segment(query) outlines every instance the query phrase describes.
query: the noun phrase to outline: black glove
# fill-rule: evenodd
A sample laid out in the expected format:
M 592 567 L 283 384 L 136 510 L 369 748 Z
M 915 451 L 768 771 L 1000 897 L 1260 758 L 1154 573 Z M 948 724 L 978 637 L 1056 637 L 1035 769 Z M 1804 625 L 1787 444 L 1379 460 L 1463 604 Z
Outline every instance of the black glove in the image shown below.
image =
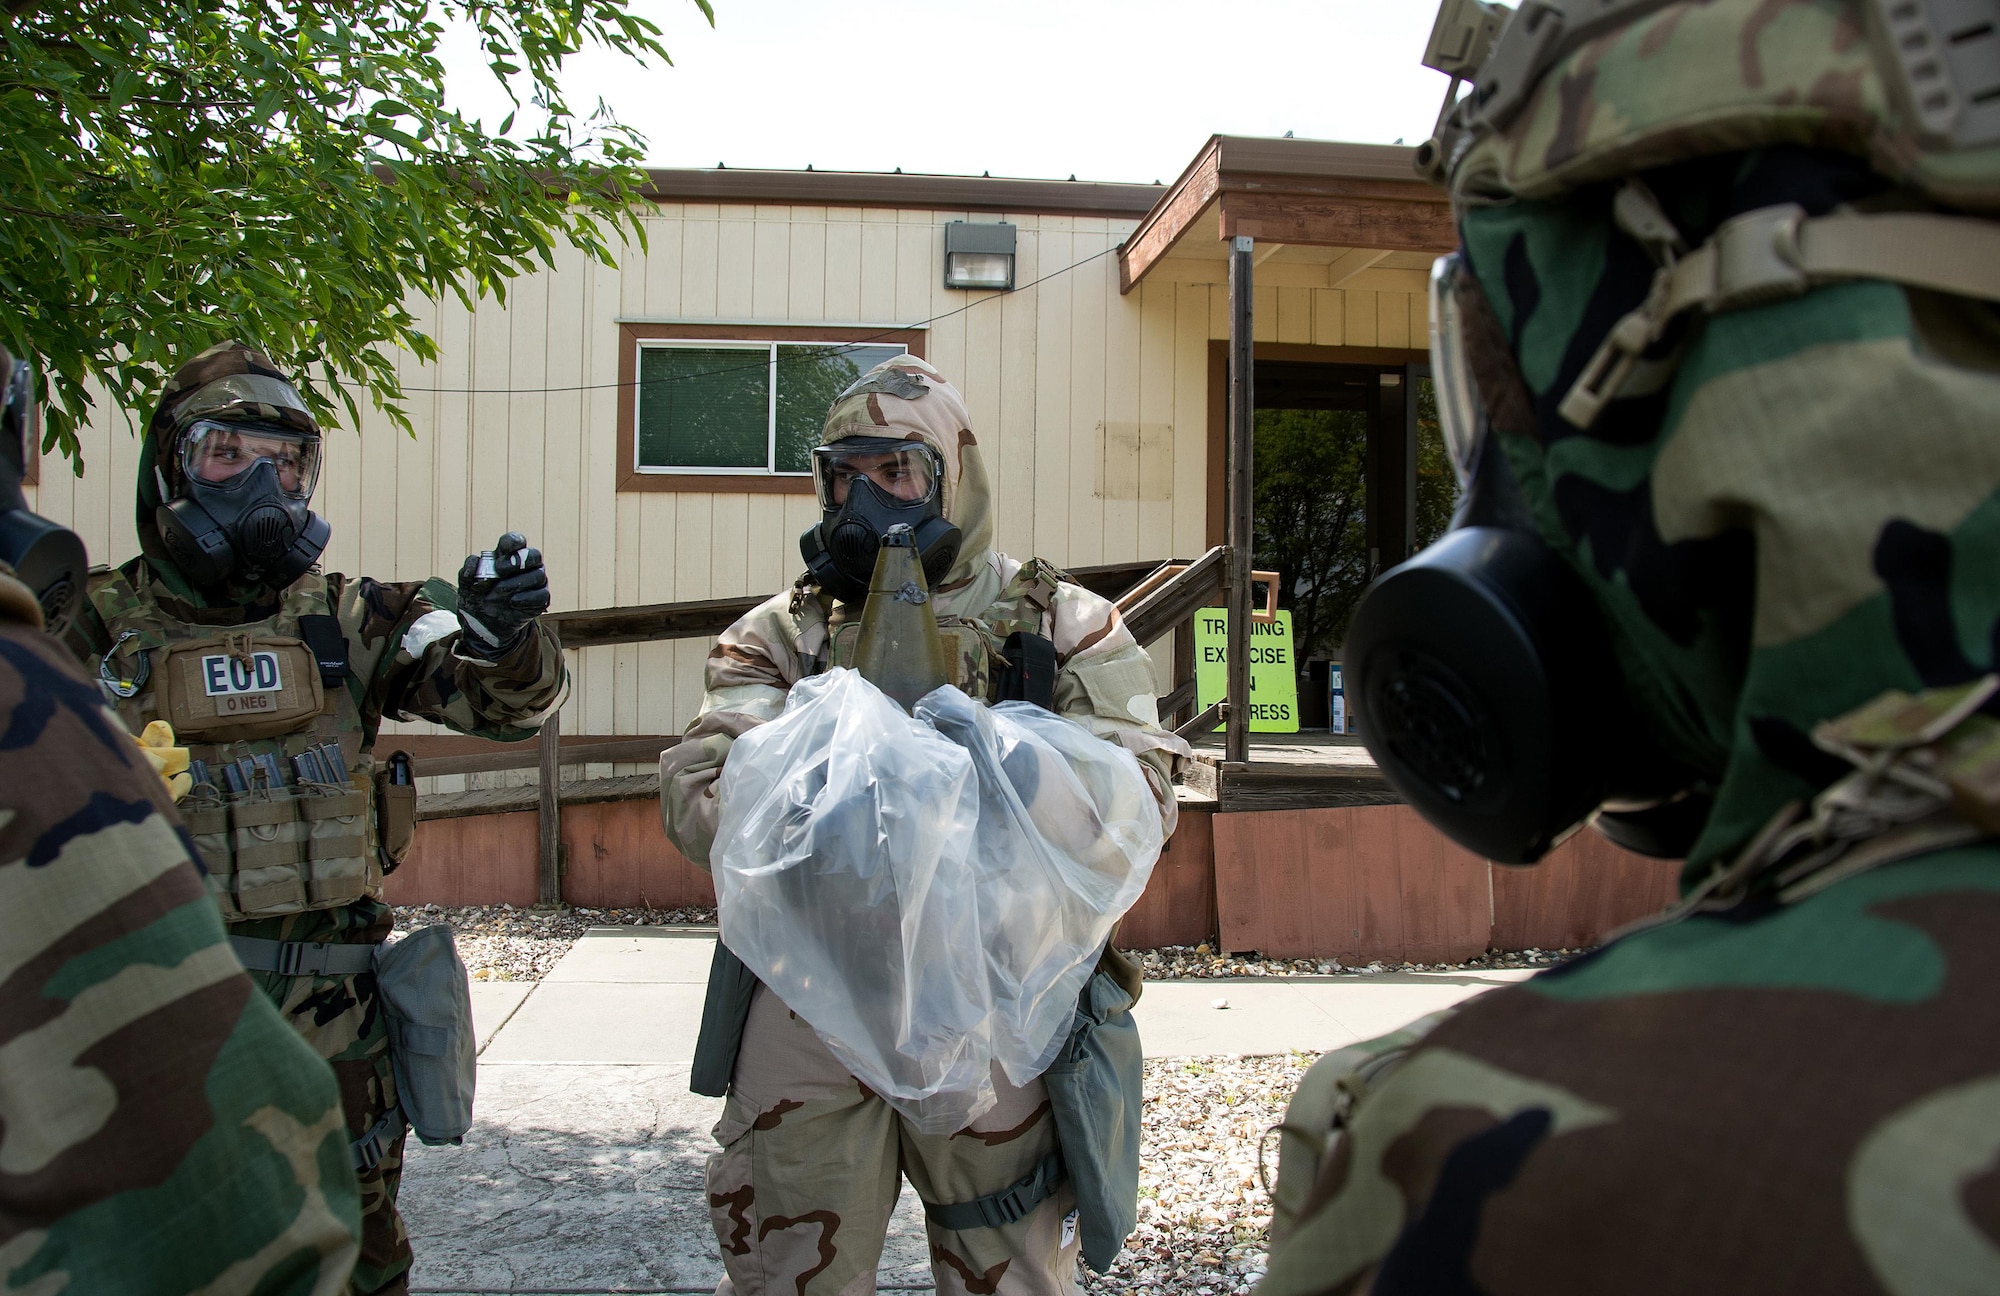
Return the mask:
M 541 554 L 518 532 L 508 532 L 495 544 L 491 572 L 481 572 L 482 554 L 469 555 L 458 576 L 459 618 L 464 631 L 461 645 L 481 656 L 496 660 L 517 646 L 537 616 L 549 609 L 551 598 Z

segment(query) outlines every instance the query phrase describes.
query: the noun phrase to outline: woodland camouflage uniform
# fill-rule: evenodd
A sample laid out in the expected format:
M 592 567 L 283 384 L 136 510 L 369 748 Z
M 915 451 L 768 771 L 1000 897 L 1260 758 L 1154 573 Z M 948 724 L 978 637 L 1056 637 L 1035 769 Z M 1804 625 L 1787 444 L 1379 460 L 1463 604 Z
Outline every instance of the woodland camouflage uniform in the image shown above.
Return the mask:
M 442 579 L 392 583 L 313 570 L 282 592 L 231 588 L 224 598 L 195 589 L 168 556 L 153 518 L 160 499 L 156 468 L 177 488 L 179 467 L 172 440 L 176 405 L 211 381 L 236 372 L 283 378 L 264 356 L 235 343 L 205 351 L 174 374 L 151 421 L 139 458 L 136 520 L 143 554 L 115 570 L 94 569 L 72 643 L 94 673 L 121 635 L 138 632 L 112 655 L 110 674 L 131 678 L 139 656 L 171 640 L 258 623 L 294 635 L 300 614 L 335 615 L 349 655 L 346 679 L 328 686 L 325 714 L 307 732 L 226 745 L 229 757 L 267 750 L 284 759 L 323 737 L 337 740 L 357 787 L 369 787 L 378 730 L 384 719 L 428 719 L 462 732 L 504 741 L 525 740 L 560 700 L 568 677 L 554 633 L 540 626 L 494 663 L 460 653 L 456 586 Z M 340 1083 L 350 1139 L 362 1138 L 397 1103 L 385 1018 L 378 1003 L 373 973 L 296 976 L 257 971 L 252 977 L 285 1018 L 331 1064 Z M 215 888 L 232 936 L 278 941 L 378 945 L 393 928 L 393 912 L 381 899 L 379 871 L 353 902 L 273 916 L 243 917 L 225 889 Z M 396 1207 L 404 1137 L 398 1134 L 361 1178 L 364 1227 L 353 1292 L 401 1291 L 411 1257 L 407 1233 Z M 157 714 L 157 690 L 149 688 L 117 706 L 134 733 Z M 235 417 L 290 423 L 299 416 L 278 406 L 242 409 Z M 220 755 L 191 742 L 196 757 Z M 192 799 L 181 809 L 197 818 Z
M 1583 578 L 1610 626 L 1621 672 L 1663 745 L 1710 780 L 1716 805 L 1685 865 L 1690 912 L 1408 1030 L 1322 1058 L 1303 1083 L 1286 1121 L 1267 1296 L 1312 1292 L 1968 1292 L 2000 1287 L 2000 845 L 1991 676 L 2000 647 L 2000 316 L 1988 302 L 1858 274 L 1685 314 L 1659 328 L 1624 386 L 1586 429 L 1558 410 L 1615 324 L 1645 300 L 1660 265 L 1616 209 L 1626 177 L 1640 174 L 1689 253 L 1733 216 L 1791 202 L 1812 218 L 1837 211 L 1991 213 L 2000 208 L 2000 153 L 1990 146 L 1948 152 L 1922 142 L 1898 100 L 1860 0 L 1689 0 L 1648 6 L 1558 57 L 1511 121 L 1484 135 L 1446 133 L 1443 157 L 1477 297 L 1467 305 L 1467 345 L 1486 415 L 1543 536 Z
M 1057 1148 L 1055 1121 L 1042 1079 L 1017 1088 L 995 1069 L 998 1104 L 964 1131 L 945 1137 L 921 1135 L 839 1066 L 815 1034 L 761 984 L 730 1006 L 717 993 L 727 974 L 713 975 L 694 1083 L 729 1077 L 728 1098 L 708 1172 L 709 1199 L 728 1277 L 722 1287 L 749 1296 L 827 1296 L 873 1280 L 900 1168 L 926 1203 L 952 1204 L 994 1193 L 1034 1172 Z M 920 438 L 942 456 L 943 514 L 963 532 L 961 555 L 934 592 L 952 680 L 982 699 L 1001 644 L 1016 629 L 1049 636 L 1058 656 L 1054 709 L 1134 753 L 1154 790 L 1169 834 L 1177 819 L 1170 775 L 1186 744 L 1159 727 L 1152 665 L 1111 604 L 1037 561 L 1024 565 L 992 549 L 991 488 L 961 395 L 924 361 L 908 356 L 891 360 L 831 407 L 821 444 L 852 436 Z M 669 835 L 688 857 L 706 867 L 718 822 L 717 780 L 734 739 L 779 715 L 793 683 L 850 658 L 860 610 L 835 602 L 802 579 L 799 587 L 754 609 L 722 634 L 707 663 L 705 702 L 680 744 L 661 755 L 663 808 Z M 987 1294 L 1069 1290 L 1075 1260 L 1074 1192 L 1066 1185 L 1023 1218 L 999 1228 L 928 1229 L 939 1292 Z M 1109 949 L 1087 993 L 1112 998 L 1105 1016 L 1121 1016 L 1140 992 L 1137 969 Z M 747 971 L 723 950 L 717 964 L 749 981 Z M 1127 1088 L 1137 1108 L 1136 1047 Z M 732 1027 L 748 1007 L 739 1052 Z
M 336 1084 L 327 1068 L 256 992 L 234 956 L 165 786 L 73 660 L 40 630 L 41 612 L 30 592 L 0 563 L 0 1023 L 0 1287 L 14 1293 L 339 1293 L 356 1258 L 360 1211 Z

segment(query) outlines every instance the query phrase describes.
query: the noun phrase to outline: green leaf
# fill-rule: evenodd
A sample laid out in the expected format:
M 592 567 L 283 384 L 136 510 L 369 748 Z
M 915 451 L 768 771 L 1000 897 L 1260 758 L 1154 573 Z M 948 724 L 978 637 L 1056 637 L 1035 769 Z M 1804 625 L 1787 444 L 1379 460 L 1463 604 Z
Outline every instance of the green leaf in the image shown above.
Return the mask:
M 550 263 L 564 242 L 596 260 L 645 231 L 636 216 L 644 141 L 607 111 L 578 116 L 560 92 L 564 61 L 593 45 L 643 62 L 667 57 L 655 25 L 628 9 L 637 0 L 478 0 L 435 7 L 427 0 L 369 0 L 360 6 L 328 6 L 317 0 L 215 0 L 164 6 L 141 0 L 78 0 L 0 9 L 0 192 L 13 210 L 0 227 L 0 341 L 39 360 L 47 386 L 43 439 L 78 465 L 77 431 L 106 397 L 130 419 L 148 412 L 166 376 L 195 350 L 232 336 L 256 342 L 299 379 L 319 417 L 355 419 L 364 400 L 407 434 L 397 356 L 436 357 L 436 342 L 416 328 L 410 300 L 504 296 L 507 279 Z M 542 112 L 531 138 L 512 139 L 513 114 L 491 133 L 444 101 L 438 51 L 444 19 L 463 15 L 476 27 L 493 75 Z

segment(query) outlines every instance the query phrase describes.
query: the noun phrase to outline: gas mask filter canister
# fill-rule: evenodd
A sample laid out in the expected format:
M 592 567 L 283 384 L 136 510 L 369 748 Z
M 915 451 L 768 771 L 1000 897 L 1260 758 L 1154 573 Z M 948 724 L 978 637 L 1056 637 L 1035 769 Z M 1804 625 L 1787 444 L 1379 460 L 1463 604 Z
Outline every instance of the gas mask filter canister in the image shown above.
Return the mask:
M 23 487 L 27 454 L 39 452 L 39 407 L 34 403 L 29 365 L 0 348 L 0 365 L 5 365 L 4 409 L 0 409 L 0 557 L 37 599 L 47 632 L 60 637 L 68 628 L 81 603 L 88 560 L 83 543 L 75 533 L 27 509 Z

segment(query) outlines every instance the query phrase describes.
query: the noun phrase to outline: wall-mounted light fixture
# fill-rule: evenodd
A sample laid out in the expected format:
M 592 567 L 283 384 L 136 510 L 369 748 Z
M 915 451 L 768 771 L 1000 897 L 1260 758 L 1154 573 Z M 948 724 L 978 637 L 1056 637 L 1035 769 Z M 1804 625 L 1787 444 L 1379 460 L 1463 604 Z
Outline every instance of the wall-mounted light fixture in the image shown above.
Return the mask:
M 944 287 L 958 289 L 1011 289 L 1014 285 L 1016 227 L 1007 223 L 978 223 L 955 221 L 945 225 Z

